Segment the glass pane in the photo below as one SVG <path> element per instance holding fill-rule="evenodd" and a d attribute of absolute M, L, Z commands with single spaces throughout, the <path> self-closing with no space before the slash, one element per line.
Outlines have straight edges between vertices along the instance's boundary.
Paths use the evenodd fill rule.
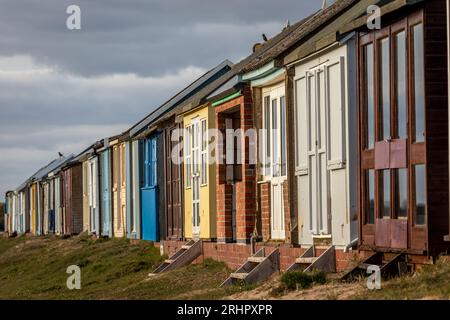
<path fill-rule="evenodd" d="M 415 225 L 423 225 L 427 222 L 425 220 L 426 214 L 426 196 L 425 192 L 426 192 L 425 169 L 425 165 L 416 165 L 415 168 Z"/>
<path fill-rule="evenodd" d="M 281 175 L 284 176 L 286 175 L 286 111 L 285 98 L 284 96 L 280 98 L 281 118 L 281 170 Z"/>
<path fill-rule="evenodd" d="M 398 114 L 397 116 L 398 138 L 407 138 L 407 119 L 406 96 L 406 43 L 405 32 L 403 31 L 396 35 L 396 81 L 397 87 L 396 98 Z"/>
<path fill-rule="evenodd" d="M 270 156 L 271 152 L 270 135 L 270 98 L 271 97 L 267 96 L 264 99 L 264 115 L 265 123 L 264 127 L 265 131 L 266 152 L 265 157 L 265 175 L 270 175 Z"/>
<path fill-rule="evenodd" d="M 279 176 L 278 165 L 278 152 L 279 154 L 278 147 L 278 114 L 277 99 L 273 99 L 272 102 L 272 127 L 271 129 L 272 135 L 273 153 L 272 151 L 273 157 L 273 171 L 272 173 L 274 177 Z"/>
<path fill-rule="evenodd" d="M 206 153 L 202 153 L 201 159 L 202 163 L 202 184 L 206 184 L 207 182 L 207 175 L 206 158 Z"/>
<path fill-rule="evenodd" d="M 408 177 L 407 179 L 408 174 L 407 169 L 397 169 L 397 213 L 398 217 L 407 217 L 408 203 Z"/>
<path fill-rule="evenodd" d="M 374 71 L 374 65 L 373 48 L 373 44 L 369 44 L 364 47 L 365 65 L 366 101 L 366 121 L 367 125 L 366 148 L 370 149 L 374 148 L 374 85 L 373 81 Z"/>
<path fill-rule="evenodd" d="M 207 145 L 206 126 L 206 120 L 202 120 L 201 126 L 202 134 L 202 151 L 206 150 Z"/>
<path fill-rule="evenodd" d="M 374 224 L 375 220 L 375 183 L 374 170 L 372 169 L 373 170 L 368 170 L 366 174 L 367 184 L 366 186 L 367 190 L 367 212 L 366 223 L 369 224 Z"/>
<path fill-rule="evenodd" d="M 414 49 L 414 84 L 415 88 L 414 92 L 415 110 L 415 141 L 420 142 L 424 141 L 425 123 L 425 102 L 424 79 L 424 59 L 423 36 L 423 28 L 422 24 L 417 24 L 419 25 L 414 26 L 412 31 L 413 35 Z"/>
<path fill-rule="evenodd" d="M 391 204 L 390 197 L 391 193 L 390 186 L 390 170 L 383 170 L 382 173 L 382 189 L 382 216 L 386 218 L 390 218 L 390 212 Z"/>
<path fill-rule="evenodd" d="M 391 137 L 390 128 L 390 81 L 389 72 L 390 68 L 389 47 L 389 38 L 385 38 L 380 41 L 380 85 L 381 95 L 380 93 L 381 100 L 382 120 L 381 125 L 382 139 L 388 139 Z"/>

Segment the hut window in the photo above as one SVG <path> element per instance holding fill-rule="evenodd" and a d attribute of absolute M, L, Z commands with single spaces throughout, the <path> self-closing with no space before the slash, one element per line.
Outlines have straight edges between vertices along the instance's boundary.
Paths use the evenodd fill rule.
<path fill-rule="evenodd" d="M 364 74 L 365 82 L 365 89 L 366 117 L 367 129 L 365 139 L 365 147 L 368 149 L 373 149 L 374 147 L 375 126 L 374 107 L 374 59 L 373 44 L 371 43 L 364 47 L 364 56 L 365 76 Z"/>
<path fill-rule="evenodd" d="M 264 138 L 265 143 L 264 164 L 264 174 L 269 177 L 271 168 L 270 169 L 271 163 L 270 161 L 271 157 L 271 153 L 270 130 L 271 126 L 270 119 L 270 96 L 265 96 L 264 99 L 264 127 L 265 131 Z"/>
<path fill-rule="evenodd" d="M 400 31 L 395 36 L 395 43 L 396 85 L 396 94 L 397 116 L 397 136 L 402 139 L 407 138 L 407 120 L 408 116 L 407 113 L 406 100 L 407 94 L 406 85 L 406 65 L 407 61 L 406 54 L 406 36 L 405 31 Z"/>
<path fill-rule="evenodd" d="M 273 171 L 272 173 L 274 177 L 280 176 L 279 175 L 278 159 L 275 158 L 278 153 L 278 124 L 277 99 L 273 99 L 272 102 L 272 137 L 274 161 L 273 162 Z"/>
<path fill-rule="evenodd" d="M 408 173 L 407 169 L 395 169 L 396 178 L 396 182 L 395 186 L 396 190 L 395 194 L 396 196 L 396 207 L 397 217 L 407 218 L 408 202 Z"/>
<path fill-rule="evenodd" d="M 424 68 L 424 58 L 423 35 L 423 26 L 421 23 L 412 27 L 413 55 L 414 91 L 414 103 L 415 135 L 415 142 L 424 142 L 425 126 L 425 109 Z"/>
<path fill-rule="evenodd" d="M 191 186 L 192 171 L 191 164 L 191 141 L 192 131 L 192 127 L 191 125 L 187 127 L 185 131 L 187 135 L 187 137 L 185 140 L 185 146 L 186 152 L 185 150 L 186 172 L 186 188 L 190 188 Z"/>
<path fill-rule="evenodd" d="M 390 105 L 390 60 L 389 55 L 390 51 L 389 42 L 389 38 L 386 38 L 379 40 L 380 60 L 379 69 L 380 75 L 380 81 L 379 86 L 381 93 L 380 95 L 381 101 L 380 109 L 382 113 L 381 120 L 381 127 L 380 129 L 382 134 L 381 139 L 382 140 L 391 138 L 390 121 L 390 112 L 391 114 Z"/>
<path fill-rule="evenodd" d="M 281 129 L 281 133 L 280 131 L 281 137 L 281 175 L 284 176 L 286 175 L 286 105 L 285 96 L 280 97 L 280 105 Z"/>
<path fill-rule="evenodd" d="M 414 220 L 416 225 L 425 225 L 426 221 L 426 196 L 425 192 L 426 188 L 425 173 L 425 165 L 421 164 L 414 166 L 414 171 L 415 193 L 415 210 L 414 214 L 415 214 Z"/>
<path fill-rule="evenodd" d="M 375 220 L 375 173 L 373 169 L 366 171 L 366 186 L 365 184 L 366 192 L 366 224 L 374 224 Z"/>
<path fill-rule="evenodd" d="M 201 122 L 201 174 L 201 184 L 207 184 L 207 145 L 208 141 L 207 132 L 207 126 L 206 119 L 202 119 Z"/>
<path fill-rule="evenodd" d="M 383 218 L 390 218 L 391 214 L 391 177 L 390 170 L 386 169 L 388 170 L 382 170 L 381 173 L 380 177 L 381 191 L 382 189 L 381 197 L 382 197 L 381 201 L 382 215 Z"/>
<path fill-rule="evenodd" d="M 156 137 L 151 140 L 151 156 L 150 161 L 151 161 L 150 165 L 151 171 L 151 176 L 150 185 L 152 186 L 156 186 L 157 184 L 157 139 Z"/>

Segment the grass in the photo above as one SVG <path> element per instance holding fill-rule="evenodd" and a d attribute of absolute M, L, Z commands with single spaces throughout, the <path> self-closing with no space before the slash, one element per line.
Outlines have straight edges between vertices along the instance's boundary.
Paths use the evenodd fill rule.
<path fill-rule="evenodd" d="M 161 257 L 158 249 L 148 242 L 131 245 L 127 239 L 103 239 L 93 240 L 86 236 L 81 236 L 65 239 L 53 236 L 39 237 L 21 237 L 12 239 L 0 238 L 0 299 L 218 299 L 249 288 L 236 286 L 228 288 L 217 288 L 231 271 L 224 264 L 208 259 L 201 264 L 187 266 L 149 279 L 148 274 L 166 257 Z M 81 290 L 68 290 L 65 282 L 69 276 L 66 272 L 68 265 L 78 265 L 81 269 Z"/>
<path fill-rule="evenodd" d="M 441 299 L 450 299 L 450 264 L 448 260 L 441 258 L 433 265 L 425 265 L 418 271 L 414 274 L 397 278 L 387 281 L 381 283 L 381 290 L 370 290 L 366 289 L 353 298 L 358 299 Z"/>

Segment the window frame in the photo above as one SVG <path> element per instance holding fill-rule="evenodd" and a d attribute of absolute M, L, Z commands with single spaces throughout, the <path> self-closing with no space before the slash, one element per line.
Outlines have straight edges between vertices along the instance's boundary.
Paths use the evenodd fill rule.
<path fill-rule="evenodd" d="M 366 171 L 375 170 L 375 215 L 375 219 L 383 219 L 383 208 L 380 204 L 384 190 L 380 189 L 383 170 L 376 170 L 374 166 L 374 148 L 367 148 L 368 143 L 367 106 L 367 94 L 365 47 L 371 44 L 373 49 L 374 107 L 375 135 L 375 143 L 383 140 L 381 123 L 382 117 L 381 85 L 380 46 L 378 41 L 389 36 L 390 104 L 390 124 L 391 139 L 407 139 L 407 167 L 402 169 L 407 169 L 407 187 L 407 217 L 400 216 L 399 193 L 399 179 L 397 175 L 399 168 L 390 168 L 391 188 L 391 213 L 389 219 L 408 219 L 414 224 L 413 216 L 415 196 L 413 170 L 415 165 L 424 164 L 426 169 L 425 149 L 426 137 L 426 119 L 424 119 L 425 133 L 423 142 L 415 142 L 414 115 L 414 76 L 412 71 L 414 61 L 412 57 L 414 49 L 412 35 L 412 28 L 419 24 L 424 25 L 422 12 L 417 12 L 381 29 L 360 36 L 358 49 L 360 65 L 360 127 L 361 132 L 360 147 L 361 193 L 363 198 L 361 202 L 362 214 L 362 224 L 370 226 L 367 220 L 368 210 L 367 206 L 368 196 L 368 175 Z M 399 105 L 397 100 L 398 94 L 398 64 L 402 60 L 397 58 L 397 35 L 403 31 L 405 35 L 405 67 L 405 88 L 406 136 L 399 138 Z M 426 102 L 425 104 L 424 116 L 426 113 Z"/>

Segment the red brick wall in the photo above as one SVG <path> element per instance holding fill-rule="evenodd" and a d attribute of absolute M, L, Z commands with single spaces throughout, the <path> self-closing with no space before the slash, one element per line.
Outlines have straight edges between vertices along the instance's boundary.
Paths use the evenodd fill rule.
<path fill-rule="evenodd" d="M 270 219 L 271 215 L 271 197 L 270 186 L 271 186 L 270 182 L 265 182 L 260 184 L 260 201 L 261 205 L 260 209 L 261 217 L 261 225 L 263 241 L 267 241 L 270 239 L 271 231 Z"/>
<path fill-rule="evenodd" d="M 202 255 L 193 262 L 196 263 L 201 263 L 204 259 L 209 258 L 223 262 L 231 269 L 236 269 L 244 263 L 251 254 L 251 246 L 242 244 L 203 242 Z M 300 257 L 306 249 L 304 248 L 292 247 L 286 244 L 281 246 L 257 244 L 255 249 L 258 250 L 264 247 L 266 255 L 270 254 L 274 250 L 278 247 L 280 254 L 280 267 L 281 271 L 285 271 L 288 267 L 294 263 L 296 258 Z M 364 252 L 351 251 L 346 253 L 341 250 L 336 250 L 336 265 L 337 271 L 344 271 L 348 266 L 350 261 L 353 259 L 364 256 Z M 170 256 L 176 252 L 185 242 L 181 241 L 176 241 L 168 240 L 164 242 L 164 252 Z M 323 253 L 324 249 L 316 249 L 316 254 L 320 254 Z M 155 244 L 155 246 L 159 246 L 159 244 Z"/>
<path fill-rule="evenodd" d="M 245 132 L 254 127 L 253 111 L 253 107 L 250 88 L 246 86 L 243 90 L 243 95 L 220 105 L 216 107 L 216 128 L 222 131 L 223 136 L 225 137 L 225 120 L 228 116 L 227 111 L 239 112 L 239 127 L 244 131 L 241 137 L 242 155 L 242 162 L 241 169 L 242 181 L 235 181 L 236 193 L 236 240 L 240 243 L 247 243 L 255 227 L 256 215 L 256 182 L 255 178 L 256 174 L 255 165 L 249 163 L 250 151 L 249 141 L 245 136 Z M 227 184 L 226 177 L 226 164 L 217 163 L 216 174 L 216 181 L 217 235 L 218 241 L 222 243 L 231 241 L 233 236 L 232 223 L 232 184 Z M 216 150 L 219 155 L 224 155 L 225 146 L 223 141 L 218 141 Z"/>

